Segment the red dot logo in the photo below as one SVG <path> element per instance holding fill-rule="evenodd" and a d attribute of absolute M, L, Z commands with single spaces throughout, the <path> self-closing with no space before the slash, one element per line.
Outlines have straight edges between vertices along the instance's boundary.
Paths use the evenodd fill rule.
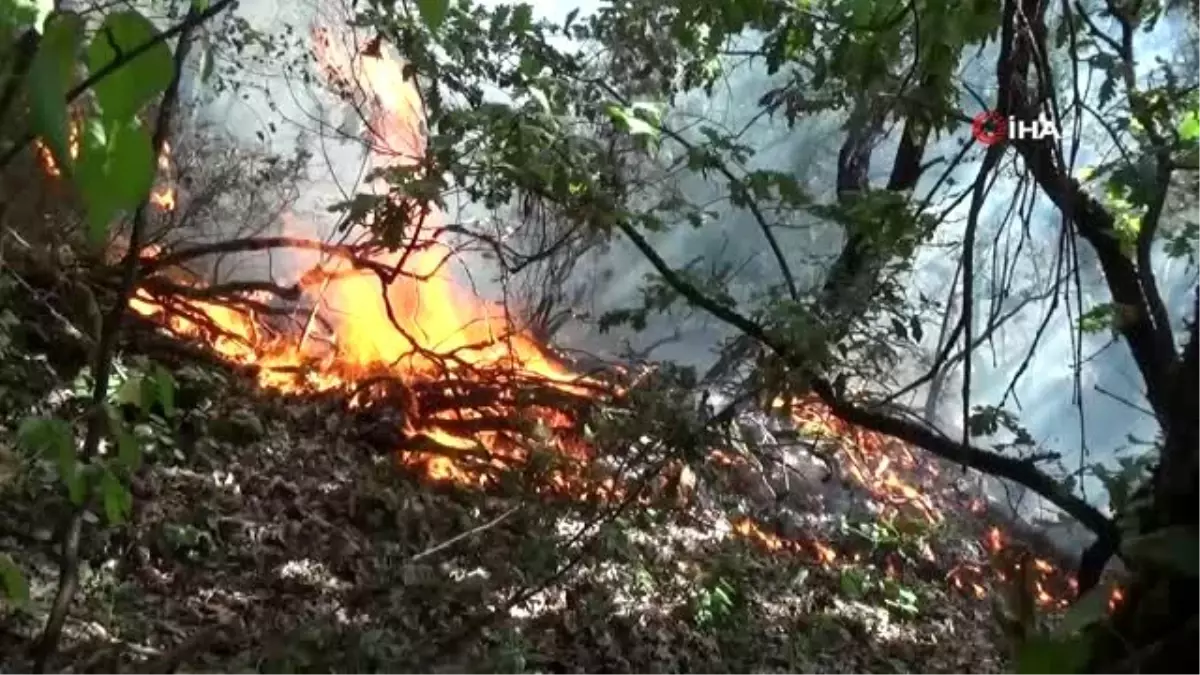
<path fill-rule="evenodd" d="M 972 122 L 972 136 L 978 142 L 986 146 L 990 146 L 1005 141 L 1007 137 L 1007 123 L 1004 117 L 998 113 L 985 111 L 977 115 Z"/>

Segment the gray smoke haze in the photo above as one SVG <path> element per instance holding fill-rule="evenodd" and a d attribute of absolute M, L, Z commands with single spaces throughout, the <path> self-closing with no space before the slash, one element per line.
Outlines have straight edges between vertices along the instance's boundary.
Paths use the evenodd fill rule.
<path fill-rule="evenodd" d="M 1138 403 L 1144 402 L 1140 378 L 1125 345 L 1104 335 L 1086 337 L 1081 347 L 1074 346 L 1066 312 L 1059 309 L 1016 391 L 1022 421 L 1039 442 L 1064 455 L 1067 467 L 1075 467 L 1085 445 L 1092 461 L 1112 459 L 1132 435 L 1151 441 L 1156 426 L 1150 417 L 1101 393 L 1101 389 Z M 260 143 L 255 134 L 271 120 L 287 119 L 301 124 L 283 125 L 269 141 L 277 152 L 302 143 L 314 151 L 313 182 L 287 228 L 326 236 L 333 221 L 324 208 L 354 192 L 362 171 L 363 150 L 352 143 L 322 139 L 312 118 L 345 128 L 346 111 L 330 97 L 277 74 L 268 74 L 265 90 L 246 97 L 224 96 L 206 103 L 206 115 L 225 121 L 230 133 L 248 143 Z M 745 140 L 760 148 L 752 167 L 794 171 L 817 197 L 831 199 L 836 152 L 842 140 L 841 121 L 831 115 L 803 121 L 793 129 L 767 118 L 751 123 L 769 79 L 759 68 L 743 66 L 711 100 L 688 99 L 671 114 L 671 124 L 685 124 L 699 115 L 731 129 L 751 124 Z M 719 218 L 697 230 L 683 225 L 654 239 L 667 261 L 679 265 L 698 260 L 744 265 L 738 281 L 745 292 L 779 277 L 751 215 L 723 208 Z M 565 345 L 612 353 L 626 340 L 641 348 L 679 333 L 679 339 L 654 352 L 653 357 L 681 361 L 703 367 L 713 362 L 713 349 L 730 330 L 703 317 L 661 316 L 642 333 L 600 335 L 586 322 L 569 323 L 558 336 Z M 1042 301 L 1028 304 L 973 358 L 973 401 L 977 404 L 997 404 L 1026 355 L 1048 303 Z M 604 256 L 581 265 L 578 281 L 591 287 L 580 310 L 596 315 L 606 309 L 634 304 L 649 266 L 627 242 L 617 242 Z M 809 221 L 779 234 L 802 287 L 816 285 L 842 240 L 837 228 Z M 1038 202 L 1031 217 L 1032 251 L 1017 270 L 1018 286 L 1031 287 L 1052 273 L 1051 261 L 1062 224 L 1060 214 L 1045 200 Z M 311 6 L 279 0 L 248 0 L 238 11 L 264 32 L 280 29 L 285 21 L 304 31 L 315 15 Z M 938 247 L 928 247 L 921 254 L 911 293 L 946 299 L 957 258 Z M 1165 298 L 1176 319 L 1182 321 L 1197 273 L 1184 262 L 1159 255 L 1156 264 Z M 1018 195 L 1012 166 L 1005 169 L 982 214 L 979 257 L 985 270 L 992 255 L 988 223 L 997 223 Z M 1152 33 L 1140 35 L 1141 64 L 1153 65 L 1155 55 L 1171 58 L 1184 28 L 1164 20 Z M 1077 167 L 1097 165 L 1114 151 L 1101 130 L 1085 124 Z M 994 80 L 994 53 L 986 51 L 962 65 L 964 77 L 986 98 Z M 960 423 L 959 383 L 953 377 L 936 409 L 944 430 L 954 435 Z M 1081 250 L 1085 291 L 1084 308 L 1108 298 L 1089 251 Z M 600 6 L 597 2 L 568 4 L 538 0 L 534 9 L 546 18 L 559 19 L 576 6 L 585 14 Z M 932 145 L 927 157 L 954 156 L 967 138 L 966 128 Z M 679 181 L 678 188 L 696 201 L 713 198 L 714 187 L 696 176 Z M 967 207 L 965 201 L 950 217 L 938 236 L 941 241 L 961 239 Z M 497 295 L 499 288 L 485 284 L 487 263 L 473 259 L 466 262 L 473 283 L 486 294 Z M 1092 357 L 1082 371 L 1082 409 L 1072 402 L 1074 354 Z M 960 189 L 974 179 L 981 153 L 975 150 L 952 177 Z M 875 184 L 884 182 L 893 148 L 889 141 L 876 150 Z M 984 314 L 991 290 L 982 278 L 975 292 Z M 939 174 L 937 168 L 929 171 L 915 193 L 926 195 Z M 1088 484 L 1088 499 L 1103 506 L 1107 500 L 1097 484 Z M 927 324 L 923 346 L 930 352 L 938 330 Z M 472 217 L 479 211 L 468 205 L 447 219 Z M 979 107 L 964 93 L 962 107 L 971 115 Z M 916 391 L 910 402 L 919 410 L 924 406 L 924 391 Z M 914 376 L 922 370 L 916 359 L 907 368 Z"/>

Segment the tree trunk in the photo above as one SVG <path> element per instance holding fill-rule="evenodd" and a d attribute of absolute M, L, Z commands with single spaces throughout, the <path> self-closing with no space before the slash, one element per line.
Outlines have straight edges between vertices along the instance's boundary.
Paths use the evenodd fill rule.
<path fill-rule="evenodd" d="M 1125 594 L 1125 599 L 1108 624 L 1097 627 L 1088 672 L 1200 673 L 1200 661 L 1196 646 L 1200 641 L 1197 616 L 1200 585 L 1196 570 L 1173 570 L 1135 567 L 1133 580 Z M 1161 460 L 1155 471 L 1151 487 L 1151 505 L 1141 514 L 1140 533 L 1144 534 L 1168 527 L 1180 528 L 1194 538 L 1200 529 L 1200 446 L 1198 435 L 1200 401 L 1197 362 L 1198 342 L 1197 323 L 1190 325 L 1190 336 L 1174 379 L 1173 394 Z"/>

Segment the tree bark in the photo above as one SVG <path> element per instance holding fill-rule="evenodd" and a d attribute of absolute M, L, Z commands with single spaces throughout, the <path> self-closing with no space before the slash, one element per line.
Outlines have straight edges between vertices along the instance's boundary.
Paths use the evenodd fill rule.
<path fill-rule="evenodd" d="M 1121 605 L 1110 620 L 1094 629 L 1088 672 L 1106 672 L 1181 673 L 1200 672 L 1200 661 L 1196 646 L 1200 641 L 1197 618 L 1200 583 L 1196 570 L 1181 570 L 1138 566 Z M 1139 533 L 1143 535 L 1165 528 L 1177 528 L 1193 538 L 1200 534 L 1200 444 L 1198 440 L 1200 388 L 1197 365 L 1200 340 L 1197 328 L 1200 318 L 1193 313 L 1190 336 L 1174 375 L 1162 457 L 1154 473 L 1151 485 L 1151 504 L 1141 513 Z"/>

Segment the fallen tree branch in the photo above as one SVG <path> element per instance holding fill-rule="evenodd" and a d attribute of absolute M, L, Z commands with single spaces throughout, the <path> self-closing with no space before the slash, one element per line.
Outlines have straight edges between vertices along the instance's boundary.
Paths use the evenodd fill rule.
<path fill-rule="evenodd" d="M 267 293 L 285 300 L 295 301 L 301 297 L 302 289 L 297 285 L 283 286 L 270 282 L 254 281 L 229 282 L 211 286 L 193 286 L 176 283 L 161 277 L 155 277 L 140 281 L 140 286 L 157 295 L 174 295 L 196 300 L 219 301 L 226 298 L 255 293 Z"/>

